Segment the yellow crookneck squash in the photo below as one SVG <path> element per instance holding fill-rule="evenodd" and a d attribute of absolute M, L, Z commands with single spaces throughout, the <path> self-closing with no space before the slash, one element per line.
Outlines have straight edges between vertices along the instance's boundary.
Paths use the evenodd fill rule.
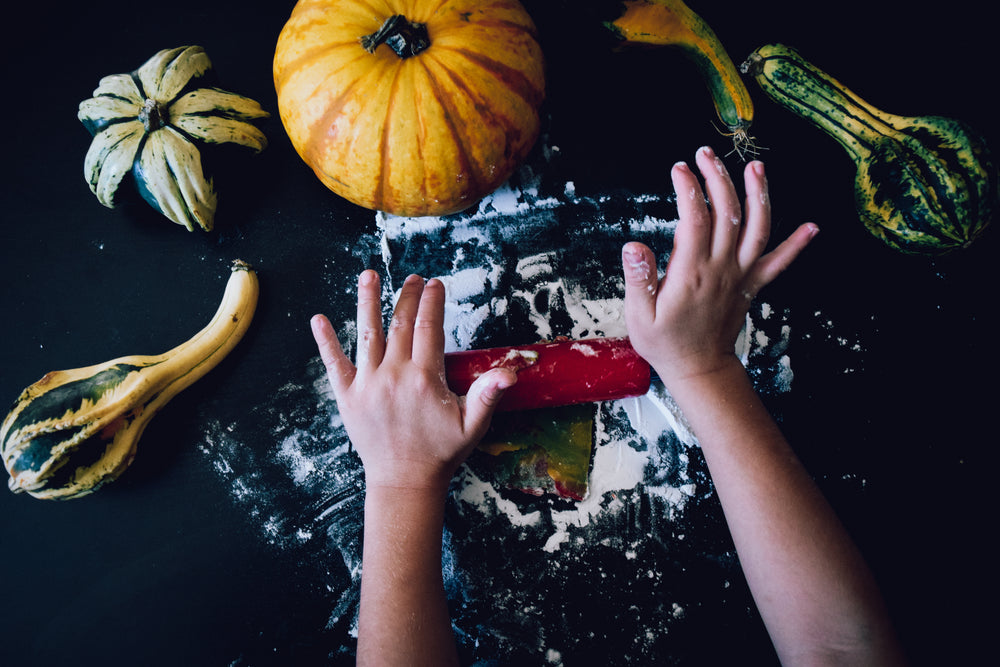
<path fill-rule="evenodd" d="M 719 120 L 725 126 L 721 131 L 732 139 L 734 150 L 741 158 L 755 157 L 758 150 L 749 131 L 754 113 L 752 101 L 738 70 L 714 31 L 702 17 L 692 10 L 681 0 L 626 0 L 621 16 L 606 26 L 626 44 L 653 47 L 675 47 L 687 56 L 697 67 L 710 92 Z"/>
<path fill-rule="evenodd" d="M 516 0 L 483 3 L 470 0 L 384 0 L 373 4 L 359 0 L 299 0 L 278 38 L 273 67 L 280 117 L 293 146 L 326 187 L 357 205 L 402 216 L 444 215 L 465 209 L 503 183 L 529 152 L 540 132 L 539 108 L 544 98 L 544 66 L 533 20 Z"/>

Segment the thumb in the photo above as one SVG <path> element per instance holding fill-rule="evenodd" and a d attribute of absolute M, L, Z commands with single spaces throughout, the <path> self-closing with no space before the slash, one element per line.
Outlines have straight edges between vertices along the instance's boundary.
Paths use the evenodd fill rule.
<path fill-rule="evenodd" d="M 655 254 L 645 245 L 638 242 L 627 242 L 622 249 L 622 263 L 624 282 L 624 306 L 626 321 L 636 318 L 640 321 L 648 322 L 654 320 L 657 292 L 659 282 Z"/>
<path fill-rule="evenodd" d="M 506 389 L 514 385 L 518 379 L 515 370 L 504 368 L 496 368 L 488 371 L 479 377 L 473 382 L 464 398 L 464 425 L 466 433 L 474 435 L 476 442 L 486 433 L 495 410 Z"/>

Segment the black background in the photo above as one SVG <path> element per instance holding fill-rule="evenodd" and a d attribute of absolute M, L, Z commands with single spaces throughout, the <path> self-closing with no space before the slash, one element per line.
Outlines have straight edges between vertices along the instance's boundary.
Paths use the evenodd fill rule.
<path fill-rule="evenodd" d="M 327 192 L 294 153 L 279 123 L 270 70 L 274 44 L 293 2 L 177 1 L 165 4 L 111 2 L 24 6 L 21 18 L 8 22 L 3 57 L 3 220 L 0 229 L 0 400 L 9 401 L 48 370 L 80 367 L 127 354 L 158 353 L 188 338 L 215 311 L 231 258 L 241 257 L 258 267 L 263 291 L 254 325 L 244 341 L 215 371 L 173 400 L 146 430 L 134 465 L 118 482 L 85 499 L 57 503 L 0 493 L 0 662 L 7 664 L 321 664 L 340 648 L 340 638 L 324 631 L 329 602 L 318 580 L 271 548 L 233 502 L 197 447 L 206 414 L 227 421 L 254 409 L 287 380 L 299 378 L 315 354 L 307 324 L 311 313 L 348 314 L 353 295 L 331 293 L 317 277 L 331 264 L 348 276 L 371 264 L 350 251 L 375 233 L 374 215 Z M 795 447 L 856 538 L 875 570 L 915 664 L 968 664 L 990 647 L 995 619 L 993 455 L 995 259 L 999 241 L 994 227 L 967 250 L 935 260 L 902 256 L 872 239 L 857 220 L 851 199 L 853 165 L 836 142 L 769 102 L 750 81 L 757 111 L 754 133 L 765 150 L 779 237 L 807 218 L 823 228 L 813 246 L 766 294 L 788 312 L 795 379 L 791 393 L 768 398 Z M 215 232 L 191 234 L 142 207 L 106 210 L 88 190 L 81 169 L 90 138 L 75 115 L 102 75 L 130 71 L 162 47 L 204 45 L 225 88 L 258 100 L 273 114 L 263 127 L 272 145 L 223 180 Z M 714 110 L 696 71 L 675 52 L 614 53 L 598 22 L 608 14 L 570 2 L 526 2 L 537 23 L 548 64 L 548 96 L 543 113 L 548 142 L 562 150 L 558 168 L 582 193 L 668 191 L 668 167 L 708 142 L 721 151 L 727 147 L 712 125 Z M 935 114 L 962 118 L 1000 147 L 991 90 L 995 82 L 994 28 L 976 2 L 954 2 L 925 14 L 906 2 L 844 2 L 823 6 L 797 2 L 693 3 L 738 62 L 764 42 L 785 41 L 879 108 L 906 115 Z M 707 622 L 684 630 L 707 647 L 726 644 L 728 629 Z M 767 663 L 772 657 L 748 640 L 745 664 Z M 625 662 L 629 647 L 604 647 Z M 761 633 L 750 616 L 748 636 Z"/>

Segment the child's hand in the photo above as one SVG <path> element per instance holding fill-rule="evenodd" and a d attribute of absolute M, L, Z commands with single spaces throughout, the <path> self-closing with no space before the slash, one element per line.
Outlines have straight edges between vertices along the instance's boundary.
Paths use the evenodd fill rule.
<path fill-rule="evenodd" d="M 696 161 L 705 181 L 710 206 L 706 206 L 698 180 L 685 163 L 677 163 L 670 172 L 677 197 L 679 222 L 664 279 L 658 280 L 655 256 L 647 246 L 633 241 L 623 247 L 623 265 L 625 280 L 625 319 L 632 345 L 657 371 L 669 389 L 672 382 L 712 373 L 736 360 L 734 346 L 752 298 L 788 266 L 818 231 L 815 225 L 804 224 L 774 250 L 763 256 L 770 229 L 770 206 L 762 162 L 752 162 L 745 168 L 746 208 L 744 219 L 734 186 L 721 160 L 708 147 L 698 150 Z"/>
<path fill-rule="evenodd" d="M 486 432 L 495 406 L 504 390 L 516 381 L 516 373 L 507 369 L 493 369 L 476 380 L 466 397 L 458 397 L 447 388 L 444 373 L 444 285 L 434 278 L 425 284 L 418 276 L 409 276 L 403 284 L 392 318 L 387 337 L 383 335 L 379 278 L 372 270 L 359 276 L 358 290 L 356 367 L 346 356 L 328 319 L 320 314 L 311 318 L 312 329 L 348 434 L 362 459 L 368 488 L 385 487 L 445 491 L 454 472 Z"/>

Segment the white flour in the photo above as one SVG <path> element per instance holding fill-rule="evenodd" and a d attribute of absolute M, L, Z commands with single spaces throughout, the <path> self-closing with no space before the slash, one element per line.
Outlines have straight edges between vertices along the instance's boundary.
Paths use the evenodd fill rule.
<path fill-rule="evenodd" d="M 534 597 L 523 589 L 572 586 L 580 572 L 609 581 L 621 571 L 608 572 L 592 565 L 595 549 L 622 559 L 634 571 L 636 586 L 665 586 L 659 553 L 686 536 L 681 520 L 691 499 L 712 494 L 707 478 L 689 469 L 696 441 L 669 396 L 657 385 L 645 396 L 595 406 L 595 439 L 588 495 L 581 502 L 533 498 L 495 487 L 472 459 L 457 475 L 450 499 L 444 558 L 446 585 L 456 607 L 455 628 L 461 644 L 474 654 L 503 659 L 526 649 L 556 662 L 567 650 L 542 623 L 571 626 L 570 612 L 541 592 Z M 444 218 L 403 219 L 377 215 L 379 234 L 369 245 L 381 250 L 386 297 L 410 271 L 441 278 L 447 288 L 446 327 L 448 351 L 533 342 L 562 335 L 577 338 L 623 335 L 619 250 L 624 237 L 642 239 L 666 255 L 674 227 L 670 200 L 654 195 L 630 196 L 630 217 L 611 221 L 605 214 L 623 201 L 620 196 L 580 197 L 570 181 L 554 195 L 539 194 L 540 179 L 523 169 L 519 181 L 485 198 L 475 212 Z M 344 431 L 318 357 L 298 380 L 281 387 L 270 401 L 253 412 L 271 437 L 272 448 L 254 452 L 243 444 L 245 423 L 212 423 L 201 449 L 270 543 L 323 570 L 332 604 L 327 632 L 354 636 L 361 565 L 360 549 L 363 473 Z M 793 373 L 786 351 L 790 333 L 783 316 L 768 304 L 756 304 L 736 349 L 760 389 L 782 393 L 790 388 Z M 684 615 L 686 601 L 680 600 L 633 629 L 639 656 Z M 479 561 L 506 547 L 523 565 L 501 577 Z M 334 295 L 353 294 L 355 276 L 334 274 L 332 266 L 328 282 Z M 349 354 L 354 330 L 352 322 L 335 323 Z M 490 542 L 502 533 L 504 543 Z"/>

